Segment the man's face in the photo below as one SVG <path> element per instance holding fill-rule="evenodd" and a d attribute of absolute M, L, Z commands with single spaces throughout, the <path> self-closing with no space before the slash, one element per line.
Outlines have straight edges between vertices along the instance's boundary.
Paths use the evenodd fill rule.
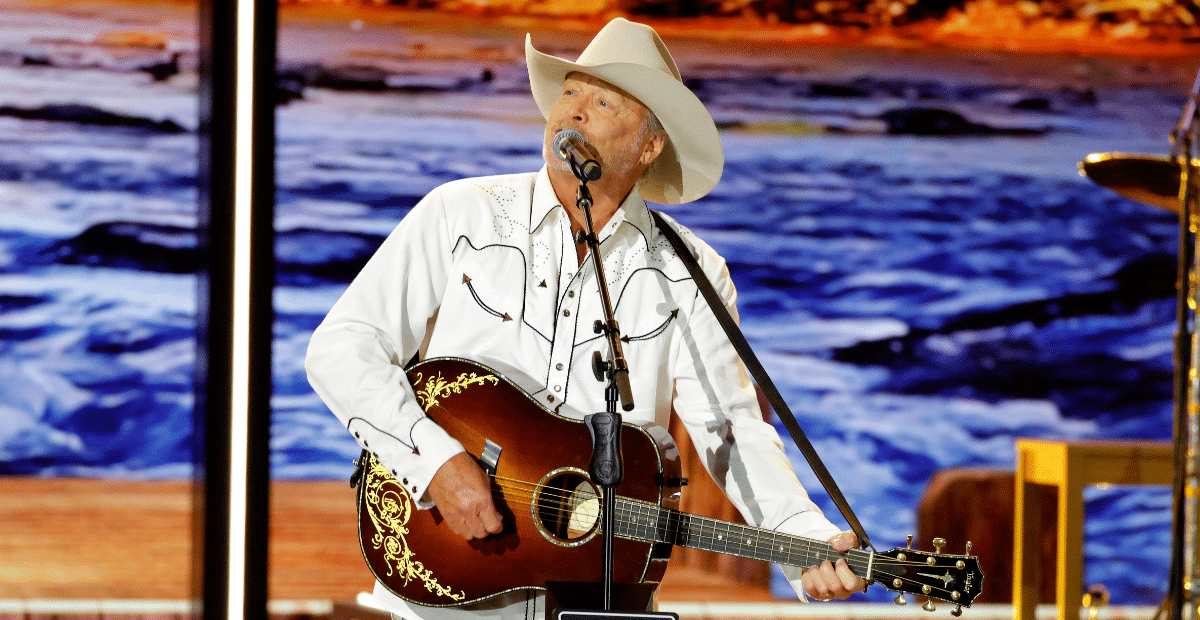
<path fill-rule="evenodd" d="M 569 165 L 554 154 L 550 146 L 554 136 L 563 129 L 573 129 L 579 132 L 593 150 L 606 173 L 623 174 L 632 170 L 644 159 L 643 154 L 650 136 L 642 130 L 649 112 L 643 104 L 620 89 L 604 81 L 582 73 L 570 73 L 564 82 L 561 95 L 551 108 L 545 132 L 543 156 L 550 167 L 569 172 Z"/>

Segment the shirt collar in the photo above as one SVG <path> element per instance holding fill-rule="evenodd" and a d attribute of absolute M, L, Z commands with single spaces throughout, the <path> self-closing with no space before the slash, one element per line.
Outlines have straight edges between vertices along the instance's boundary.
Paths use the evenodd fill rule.
<path fill-rule="evenodd" d="M 642 237 L 648 251 L 650 247 L 650 234 L 652 224 L 648 208 L 635 185 L 609 222 L 615 232 L 621 223 L 627 223 L 635 228 Z M 554 209 L 562 207 L 550 181 L 547 168 L 545 164 L 538 174 L 534 183 L 530 215 L 529 229 L 531 233 L 541 226 Z M 603 230 L 599 233 L 603 237 Z"/>
<path fill-rule="evenodd" d="M 549 179 L 547 166 L 543 165 L 534 182 L 530 215 L 529 230 L 532 234 L 541 225 L 554 208 L 561 206 Z"/>

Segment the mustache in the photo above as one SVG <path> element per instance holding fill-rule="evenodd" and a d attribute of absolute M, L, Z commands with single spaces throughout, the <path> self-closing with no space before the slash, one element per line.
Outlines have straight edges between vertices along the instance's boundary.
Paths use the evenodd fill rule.
<path fill-rule="evenodd" d="M 552 137 L 564 130 L 573 130 L 579 133 L 583 138 L 586 143 L 591 144 L 592 140 L 588 135 L 578 124 L 569 122 L 563 122 L 554 127 L 548 132 L 550 137 Z"/>

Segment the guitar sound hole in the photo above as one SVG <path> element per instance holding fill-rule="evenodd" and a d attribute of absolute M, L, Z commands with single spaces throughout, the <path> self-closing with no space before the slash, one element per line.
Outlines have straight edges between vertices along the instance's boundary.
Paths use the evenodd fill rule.
<path fill-rule="evenodd" d="M 536 516 L 543 532 L 553 539 L 566 543 L 574 543 L 582 541 L 595 532 L 599 525 L 600 499 L 597 489 L 583 476 L 570 470 L 551 476 L 539 486 L 535 503 Z"/>

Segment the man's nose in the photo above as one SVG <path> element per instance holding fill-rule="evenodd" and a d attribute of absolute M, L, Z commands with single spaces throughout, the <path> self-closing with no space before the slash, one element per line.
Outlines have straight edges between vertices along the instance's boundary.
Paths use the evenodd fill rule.
<path fill-rule="evenodd" d="M 571 102 L 568 112 L 572 119 L 578 122 L 586 122 L 587 118 L 587 103 L 581 98 L 577 98 Z"/>

